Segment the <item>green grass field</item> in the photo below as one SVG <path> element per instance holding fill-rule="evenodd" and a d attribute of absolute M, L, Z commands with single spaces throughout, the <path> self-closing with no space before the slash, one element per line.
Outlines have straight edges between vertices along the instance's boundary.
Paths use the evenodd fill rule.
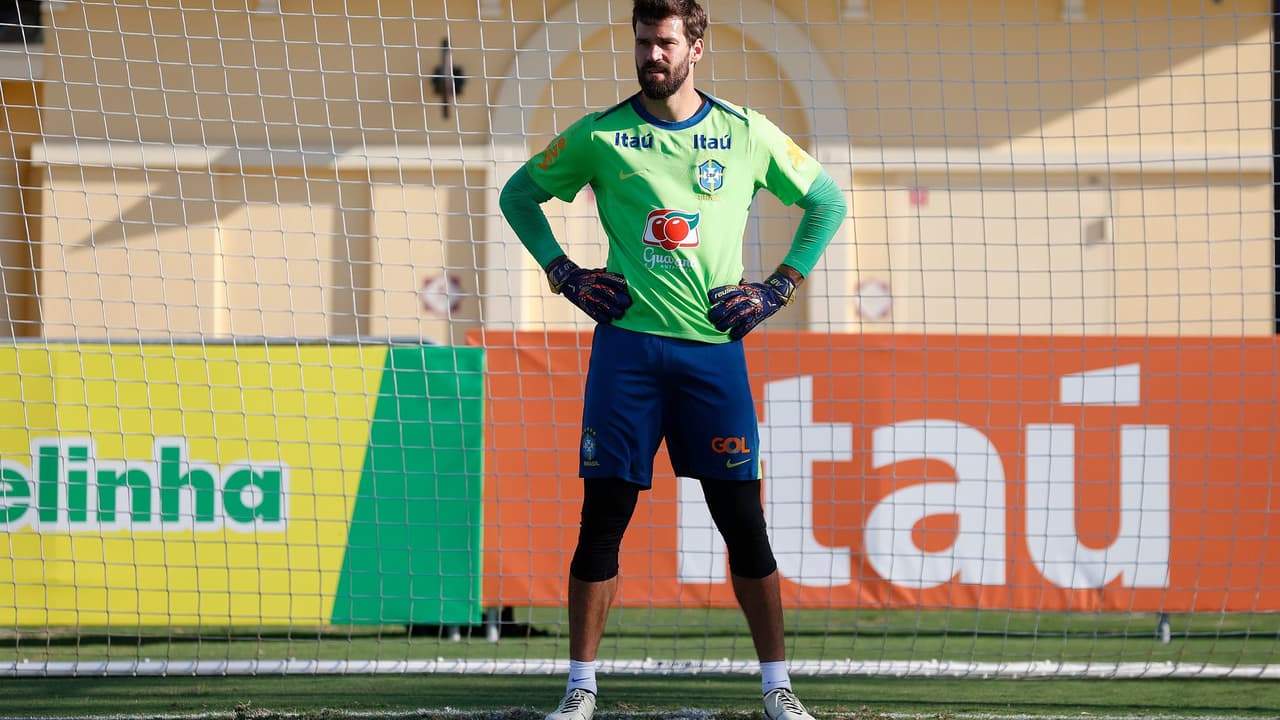
<path fill-rule="evenodd" d="M 787 615 L 792 660 L 893 660 L 1016 663 L 1035 661 L 1230 667 L 1280 665 L 1280 615 L 1181 615 L 1170 618 L 1171 642 L 1156 641 L 1156 615 L 999 613 L 955 610 L 929 611 L 797 611 Z M 519 675 L 412 674 L 230 677 L 13 677 L 0 680 L 0 717 L 47 718 L 210 716 L 234 718 L 304 717 L 486 717 L 538 720 L 559 699 L 565 679 L 555 673 Z M 820 718 L 1113 717 L 1136 718 L 1280 718 L 1280 681 L 1232 679 L 1022 679 L 796 675 L 795 688 Z M 497 643 L 488 642 L 480 629 L 456 642 L 432 632 L 409 634 L 404 627 L 185 631 L 9 632 L 0 637 L 0 664 L 157 660 L 273 660 L 563 659 L 568 655 L 564 613 L 556 608 L 521 611 L 508 631 L 534 629 L 536 637 L 516 637 L 510 631 Z M 615 610 L 600 659 L 752 660 L 751 643 L 739 614 L 733 610 Z M 759 718 L 759 681 L 751 675 L 602 676 L 600 718 L 646 717 Z"/>
<path fill-rule="evenodd" d="M 949 660 L 983 662 L 1057 661 L 1076 662 L 1200 663 L 1230 666 L 1280 664 L 1280 614 L 1178 615 L 1170 616 L 1171 643 L 1156 642 L 1157 616 L 1150 614 L 1052 613 L 1013 613 L 966 610 L 930 611 L 789 611 L 787 621 L 791 659 L 819 660 Z M 504 636 L 499 643 L 486 642 L 482 628 L 475 628 L 458 642 L 427 632 L 412 636 L 403 626 L 322 628 L 91 629 L 0 633 L 0 663 L 160 659 L 185 660 L 342 659 L 485 659 L 566 658 L 568 622 L 562 609 L 537 608 L 520 612 L 514 621 L 539 633 L 531 637 Z M 600 653 L 601 659 L 754 660 L 751 642 L 741 615 L 734 609 L 621 609 L 613 611 Z"/>

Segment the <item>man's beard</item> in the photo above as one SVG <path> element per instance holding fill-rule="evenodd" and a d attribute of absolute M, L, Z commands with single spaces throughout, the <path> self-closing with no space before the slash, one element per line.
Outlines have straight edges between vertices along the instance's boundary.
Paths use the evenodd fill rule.
<path fill-rule="evenodd" d="M 641 90 L 647 98 L 655 100 L 664 100 L 672 96 L 687 79 L 690 68 L 690 64 L 687 58 L 684 62 L 665 67 L 655 64 L 648 64 L 639 69 L 638 78 Z M 658 70 L 664 72 L 666 79 L 658 79 L 648 76 L 648 70 Z"/>

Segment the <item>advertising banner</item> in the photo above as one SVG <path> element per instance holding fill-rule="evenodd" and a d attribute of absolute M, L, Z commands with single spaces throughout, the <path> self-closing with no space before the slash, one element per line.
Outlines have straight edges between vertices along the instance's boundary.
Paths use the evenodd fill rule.
<path fill-rule="evenodd" d="M 1280 444 L 1279 349 L 1274 338 L 891 336 L 761 333 L 746 341 L 761 432 L 765 507 L 787 604 L 792 607 L 953 607 L 1055 610 L 1280 611 L 1280 489 L 1274 469 Z M 582 482 L 577 478 L 582 394 L 590 337 L 573 333 L 489 334 L 483 337 L 488 356 L 488 479 L 486 485 L 486 604 L 562 604 L 568 565 L 576 538 Z M 697 482 L 676 478 L 661 451 L 652 492 L 645 493 L 623 545 L 619 602 L 628 606 L 733 605 L 724 549 L 705 509 Z"/>
<path fill-rule="evenodd" d="M 0 560 L 0 623 L 7 626 L 274 625 L 341 623 L 472 624 L 480 615 L 483 353 L 482 349 L 410 346 L 261 344 L 249 345 L 85 344 L 0 348 L 0 531 L 9 549 Z"/>

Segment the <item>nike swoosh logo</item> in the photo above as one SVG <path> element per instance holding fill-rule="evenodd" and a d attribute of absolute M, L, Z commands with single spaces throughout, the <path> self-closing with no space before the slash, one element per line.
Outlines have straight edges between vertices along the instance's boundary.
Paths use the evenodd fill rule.
<path fill-rule="evenodd" d="M 737 461 L 729 460 L 726 461 L 726 468 L 732 468 L 751 462 L 751 458 L 747 458 L 742 460 Z"/>
<path fill-rule="evenodd" d="M 642 170 L 632 171 L 633 172 L 620 171 L 619 176 L 619 180 L 626 180 L 639 175 L 646 173 L 648 169 L 640 169 Z"/>

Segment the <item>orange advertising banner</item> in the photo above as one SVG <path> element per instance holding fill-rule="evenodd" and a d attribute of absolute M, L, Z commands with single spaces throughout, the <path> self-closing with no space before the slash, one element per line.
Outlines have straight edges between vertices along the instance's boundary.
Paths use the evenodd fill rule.
<path fill-rule="evenodd" d="M 953 607 L 1055 610 L 1280 611 L 1280 489 L 1275 462 L 1280 431 L 1280 348 L 1274 338 L 1022 337 L 758 333 L 746 341 L 761 432 L 765 508 L 788 607 Z M 577 531 L 582 482 L 577 476 L 582 390 L 591 341 L 587 333 L 484 333 L 471 338 L 487 349 L 488 407 L 484 602 L 499 605 L 560 605 Z M 733 606 L 725 554 L 694 481 L 676 478 L 661 453 L 652 490 L 644 495 L 623 544 L 618 602 L 626 606 Z"/>

